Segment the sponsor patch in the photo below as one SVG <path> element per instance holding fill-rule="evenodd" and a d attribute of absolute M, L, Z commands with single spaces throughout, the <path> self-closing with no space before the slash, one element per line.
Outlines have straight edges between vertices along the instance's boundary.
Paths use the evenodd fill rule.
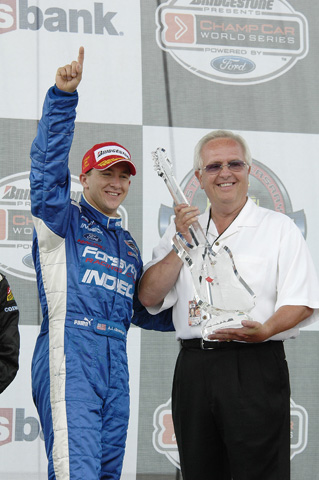
<path fill-rule="evenodd" d="M 137 259 L 138 259 L 139 250 L 138 249 L 134 241 L 130 240 L 125 240 L 125 244 L 134 252 L 128 251 L 128 255 L 133 256 Z"/>
<path fill-rule="evenodd" d="M 106 325 L 101 323 L 97 323 L 97 328 L 96 326 L 97 330 L 103 331 L 106 331 Z"/>
<path fill-rule="evenodd" d="M 104 146 L 99 149 L 95 150 L 94 154 L 97 163 L 101 158 L 108 157 L 112 157 L 105 160 L 107 162 L 106 165 L 113 162 L 115 158 L 120 157 L 118 158 L 123 158 L 130 159 L 130 157 L 127 151 L 119 146 L 115 145 L 107 147 Z M 102 165 L 101 161 L 99 164 Z"/>
<path fill-rule="evenodd" d="M 14 297 L 12 292 L 9 286 L 7 289 L 7 302 L 15 300 L 14 299 Z"/>
<path fill-rule="evenodd" d="M 86 239 L 91 241 L 92 242 L 101 242 L 102 240 L 101 238 L 96 235 L 92 233 L 87 233 L 83 235 Z"/>
<path fill-rule="evenodd" d="M 75 319 L 74 321 L 74 325 L 84 327 L 90 327 L 92 323 L 93 319 L 89 319 L 86 317 L 82 320 Z"/>
<path fill-rule="evenodd" d="M 127 332 L 124 326 L 118 323 L 105 320 L 101 319 L 97 319 L 94 323 L 94 330 L 97 334 L 114 337 L 125 341 Z"/>

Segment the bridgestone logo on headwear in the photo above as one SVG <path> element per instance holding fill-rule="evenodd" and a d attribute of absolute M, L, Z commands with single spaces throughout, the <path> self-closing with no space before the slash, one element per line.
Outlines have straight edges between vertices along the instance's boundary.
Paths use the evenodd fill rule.
<path fill-rule="evenodd" d="M 116 147 L 112 147 L 108 148 L 102 147 L 104 148 L 99 149 L 94 152 L 96 160 L 97 161 L 98 161 L 105 156 L 119 156 L 124 157 L 128 159 L 130 159 L 130 157 L 127 152 L 123 149 L 118 148 Z"/>

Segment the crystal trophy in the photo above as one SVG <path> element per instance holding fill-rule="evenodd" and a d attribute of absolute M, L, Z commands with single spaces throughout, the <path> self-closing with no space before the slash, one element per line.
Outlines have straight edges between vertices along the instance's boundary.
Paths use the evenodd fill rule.
<path fill-rule="evenodd" d="M 173 248 L 185 264 L 190 270 L 194 287 L 196 301 L 201 310 L 202 337 L 208 341 L 208 335 L 213 334 L 215 330 L 225 328 L 242 328 L 242 320 L 253 320 L 248 314 L 255 304 L 255 294 L 237 272 L 232 253 L 226 245 L 210 245 L 200 224 L 197 220 L 189 228 L 193 244 L 188 243 L 181 233 L 177 232 L 172 241 Z M 164 180 L 171 194 L 176 205 L 183 203 L 190 205 L 174 176 L 172 164 L 163 148 L 158 148 L 152 154 L 154 162 L 154 167 L 157 172 Z"/>

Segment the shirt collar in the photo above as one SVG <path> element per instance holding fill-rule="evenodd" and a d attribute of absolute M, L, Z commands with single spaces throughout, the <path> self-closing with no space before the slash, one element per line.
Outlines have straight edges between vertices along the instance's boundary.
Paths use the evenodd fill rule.
<path fill-rule="evenodd" d="M 254 227 L 258 225 L 260 221 L 260 218 L 258 214 L 258 207 L 252 199 L 248 197 L 247 201 L 244 206 L 240 212 L 231 224 L 219 238 L 224 239 L 237 232 L 239 228 L 243 226 L 248 227 Z M 206 234 L 209 217 L 209 208 L 200 216 L 200 223 Z M 209 225 L 208 234 L 212 235 L 215 238 L 219 236 L 213 220 L 211 218 Z"/>
<path fill-rule="evenodd" d="M 90 211 L 93 218 L 95 220 L 99 223 L 103 225 L 107 228 L 111 230 L 115 230 L 123 228 L 122 227 L 122 218 L 120 215 L 117 217 L 112 217 L 105 214 L 96 209 L 95 207 L 91 205 L 89 201 L 86 199 L 84 194 L 82 193 L 80 204 Z"/>

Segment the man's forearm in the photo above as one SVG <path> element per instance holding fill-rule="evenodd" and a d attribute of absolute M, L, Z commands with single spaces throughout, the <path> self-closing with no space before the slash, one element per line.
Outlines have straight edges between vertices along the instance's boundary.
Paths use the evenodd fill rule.
<path fill-rule="evenodd" d="M 151 307 L 160 304 L 168 293 L 176 283 L 181 268 L 183 263 L 174 251 L 171 251 L 164 259 L 152 266 L 145 272 L 140 281 L 139 290 L 139 299 L 144 306 Z"/>
<path fill-rule="evenodd" d="M 296 326 L 302 321 L 306 319 L 313 313 L 313 309 L 306 306 L 296 305 L 288 305 L 280 307 L 265 323 L 264 326 L 268 332 L 267 338 L 271 337 L 277 334 L 290 329 Z"/>

